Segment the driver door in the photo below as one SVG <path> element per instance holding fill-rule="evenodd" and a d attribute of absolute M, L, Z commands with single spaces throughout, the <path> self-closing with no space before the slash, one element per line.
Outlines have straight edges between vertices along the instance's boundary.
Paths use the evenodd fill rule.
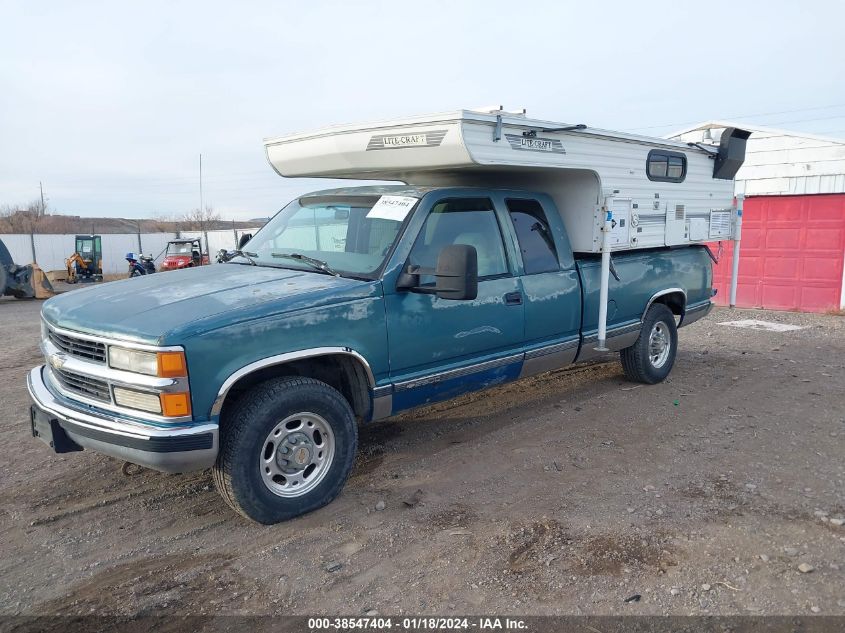
<path fill-rule="evenodd" d="M 514 276 L 501 231 L 501 221 L 491 200 L 484 198 L 448 198 L 433 204 L 414 242 L 407 263 L 434 270 L 441 248 L 454 244 L 467 244 L 475 247 L 478 255 L 478 294 L 475 300 L 443 300 L 432 294 L 385 287 L 391 377 L 394 384 L 393 412 L 452 397 L 471 391 L 515 379 L 520 373 L 524 323 L 523 302 L 520 281 Z M 420 275 L 420 286 L 434 287 L 434 275 Z"/>

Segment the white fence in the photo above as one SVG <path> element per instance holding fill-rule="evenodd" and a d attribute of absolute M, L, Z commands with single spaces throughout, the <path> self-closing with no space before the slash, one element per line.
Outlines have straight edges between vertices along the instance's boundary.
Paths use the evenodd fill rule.
<path fill-rule="evenodd" d="M 216 253 L 221 249 L 235 249 L 237 242 L 244 233 L 255 233 L 259 228 L 252 229 L 231 229 L 212 231 L 183 231 L 179 233 L 157 233 L 101 234 L 103 257 L 103 274 L 117 274 L 126 272 L 127 268 L 125 254 L 129 252 L 146 254 L 156 258 L 156 264 L 160 265 L 168 241 L 178 237 L 187 238 L 201 238 L 204 252 L 209 252 L 210 260 L 214 263 Z M 65 261 L 75 250 L 75 234 L 0 234 L 0 238 L 9 250 L 14 262 L 21 265 L 35 261 L 44 271 L 65 270 Z"/>

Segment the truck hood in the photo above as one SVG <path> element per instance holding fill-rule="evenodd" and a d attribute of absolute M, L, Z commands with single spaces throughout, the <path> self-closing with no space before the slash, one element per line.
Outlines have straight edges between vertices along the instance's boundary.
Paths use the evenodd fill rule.
<path fill-rule="evenodd" d="M 315 272 L 235 264 L 222 264 L 179 270 L 107 283 L 65 293 L 48 300 L 42 308 L 42 315 L 47 322 L 66 329 L 151 344 L 173 344 L 184 338 L 239 321 L 368 297 L 380 292 L 380 283 L 331 276 Z"/>

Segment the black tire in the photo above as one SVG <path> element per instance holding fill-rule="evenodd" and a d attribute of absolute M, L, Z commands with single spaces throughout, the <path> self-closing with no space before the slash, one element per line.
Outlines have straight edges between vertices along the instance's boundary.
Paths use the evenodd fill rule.
<path fill-rule="evenodd" d="M 244 517 L 263 524 L 274 524 L 309 512 L 328 504 L 340 493 L 352 469 L 357 449 L 357 426 L 351 406 L 339 392 L 321 381 L 302 377 L 283 377 L 269 380 L 258 385 L 240 397 L 221 422 L 220 447 L 213 474 L 216 487 L 227 504 Z M 271 490 L 272 482 L 265 483 L 264 469 L 270 448 L 271 464 L 276 469 L 275 460 L 284 458 L 279 452 L 285 436 L 274 445 L 270 436 L 282 421 L 292 417 L 296 419 L 305 412 L 316 415 L 329 429 L 334 449 L 332 459 L 313 488 L 298 496 L 281 496 Z"/>
<path fill-rule="evenodd" d="M 675 360 L 677 348 L 677 329 L 674 316 L 670 309 L 664 304 L 655 303 L 648 310 L 645 316 L 640 334 L 636 342 L 631 346 L 620 351 L 621 361 L 625 375 L 631 381 L 649 384 L 655 384 L 664 380 L 671 371 Z M 659 333 L 654 335 L 659 338 L 661 333 L 669 345 L 668 356 L 658 355 L 656 364 L 650 352 L 650 340 L 654 331 Z"/>

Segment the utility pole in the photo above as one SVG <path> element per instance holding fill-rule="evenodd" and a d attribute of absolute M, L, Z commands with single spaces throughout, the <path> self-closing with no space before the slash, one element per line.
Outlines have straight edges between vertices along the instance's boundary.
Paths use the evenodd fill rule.
<path fill-rule="evenodd" d="M 41 214 L 42 216 L 46 215 L 46 209 L 43 189 L 43 185 L 41 181 L 39 181 L 40 192 L 41 202 Z"/>
<path fill-rule="evenodd" d="M 203 197 L 202 174 L 202 155 L 200 152 L 199 157 L 199 186 L 200 200 L 199 217 L 201 237 L 200 240 L 201 241 L 200 250 L 202 253 L 202 235 L 204 235 L 204 218 Z"/>
<path fill-rule="evenodd" d="M 202 172 L 202 155 L 200 152 L 199 157 L 199 182 L 200 204 L 200 209 L 201 215 L 204 211 L 203 202 L 203 195 Z"/>

